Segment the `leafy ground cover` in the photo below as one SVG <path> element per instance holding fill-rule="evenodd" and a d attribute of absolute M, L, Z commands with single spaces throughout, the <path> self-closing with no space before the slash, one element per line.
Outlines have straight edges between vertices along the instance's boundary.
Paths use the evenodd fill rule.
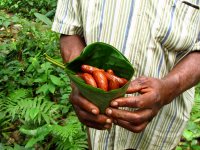
<path fill-rule="evenodd" d="M 183 134 L 182 139 L 178 146 L 177 146 L 176 150 L 200 150 L 200 84 L 196 86 L 195 103 L 192 110 L 191 115 L 191 117 Z"/>
<path fill-rule="evenodd" d="M 56 0 L 51 1 L 45 0 L 40 1 L 36 0 L 31 1 L 25 0 L 2 0 L 0 3 L 0 68 L 0 141 L 0 150 L 49 150 L 53 149 L 60 150 L 76 150 L 87 149 L 86 131 L 84 126 L 78 120 L 68 99 L 71 89 L 69 85 L 69 80 L 63 70 L 53 65 L 45 60 L 43 54 L 45 53 L 61 62 L 59 47 L 59 35 L 50 31 L 53 16 L 55 12 Z M 192 111 L 190 120 L 183 134 L 182 139 L 175 150 L 200 150 L 200 84 L 196 89 L 195 104 Z"/>
<path fill-rule="evenodd" d="M 66 150 L 70 149 L 75 150 L 87 148 L 87 143 L 85 129 L 80 123 L 72 110 L 72 106 L 67 99 L 71 90 L 69 84 L 69 80 L 63 70 L 53 65 L 45 60 L 43 54 L 47 53 L 61 62 L 59 51 L 58 42 L 59 35 L 51 32 L 48 18 L 40 14 L 34 14 L 40 19 L 44 21 L 38 23 L 16 15 L 9 15 L 1 10 L 0 15 L 0 69 L 1 67 L 0 76 L 0 149 L 13 150 L 51 149 Z"/>

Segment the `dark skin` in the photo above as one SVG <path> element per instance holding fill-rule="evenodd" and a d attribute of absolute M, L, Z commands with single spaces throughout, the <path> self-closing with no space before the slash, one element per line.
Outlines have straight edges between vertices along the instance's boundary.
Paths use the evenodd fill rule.
<path fill-rule="evenodd" d="M 114 123 L 128 130 L 137 133 L 143 131 L 151 120 L 156 116 L 161 108 L 167 104 L 173 101 L 173 99 L 180 95 L 181 93 L 197 84 L 200 80 L 200 52 L 192 52 L 185 57 L 162 79 L 147 77 L 142 76 L 132 81 L 126 93 L 140 93 L 140 96 L 121 97 L 112 101 L 110 107 L 106 109 L 105 114 L 100 114 L 98 108 L 82 96 L 79 91 L 75 86 L 72 86 L 72 92 L 70 96 L 70 100 L 74 107 L 78 117 L 81 122 L 89 127 L 95 128 L 100 130 L 107 129 L 111 128 L 113 122 Z M 77 57 L 85 46 L 84 40 L 77 35 L 70 36 L 62 35 L 60 40 L 61 48 L 61 53 L 64 61 L 67 62 L 72 60 Z M 119 107 L 123 107 L 138 108 L 137 111 L 131 111 L 116 109 Z"/>

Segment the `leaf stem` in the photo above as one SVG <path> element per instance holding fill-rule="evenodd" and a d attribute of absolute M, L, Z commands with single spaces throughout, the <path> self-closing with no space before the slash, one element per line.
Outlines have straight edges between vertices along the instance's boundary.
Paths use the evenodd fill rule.
<path fill-rule="evenodd" d="M 64 69 L 66 68 L 64 64 L 57 61 L 52 58 L 45 53 L 44 54 L 45 58 L 50 62 Z"/>

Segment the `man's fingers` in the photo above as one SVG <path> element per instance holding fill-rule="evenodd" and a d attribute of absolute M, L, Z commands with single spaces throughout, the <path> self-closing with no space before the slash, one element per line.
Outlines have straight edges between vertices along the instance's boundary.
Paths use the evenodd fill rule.
<path fill-rule="evenodd" d="M 143 77 L 140 77 L 132 81 L 129 86 L 126 92 L 128 94 L 135 93 L 136 92 L 140 92 L 140 90 L 146 87 L 146 85 L 145 87 L 147 80 L 148 82 L 147 77 L 141 76 Z"/>
<path fill-rule="evenodd" d="M 115 120 L 119 120 L 117 119 L 123 120 L 128 122 L 132 122 L 130 123 L 134 125 L 139 125 L 149 121 L 152 120 L 152 119 L 155 115 L 151 109 L 141 109 L 131 112 L 133 111 L 129 111 L 117 109 L 111 108 L 107 108 L 106 110 L 106 114 L 111 117 Z"/>
<path fill-rule="evenodd" d="M 123 120 L 117 119 L 119 120 L 115 120 L 114 123 L 126 129 L 135 133 L 138 133 L 144 130 L 148 124 L 150 122 L 145 122 L 137 126 L 136 126 L 129 122 Z"/>
<path fill-rule="evenodd" d="M 79 107 L 75 105 L 74 104 L 74 108 L 77 115 L 80 121 L 88 126 L 92 127 L 91 126 L 91 123 L 93 123 L 93 127 L 97 128 L 96 127 L 97 124 L 99 126 L 97 127 L 105 128 L 106 125 L 109 126 L 107 125 L 111 126 L 113 121 L 112 119 L 107 116 L 102 114 L 98 115 L 94 115 L 83 110 Z"/>
<path fill-rule="evenodd" d="M 98 115 L 100 113 L 99 108 L 80 95 L 80 93 L 76 94 L 78 93 L 74 94 L 75 92 L 79 92 L 75 87 L 70 96 L 70 100 L 73 105 L 77 105 L 78 106 L 82 109 L 93 114 Z"/>
<path fill-rule="evenodd" d="M 80 121 L 81 122 L 87 126 L 93 128 L 101 130 L 106 129 L 108 129 L 112 127 L 112 119 L 105 115 L 101 114 L 99 114 L 99 110 L 98 107 L 93 104 L 83 97 L 79 92 L 79 91 L 76 86 L 72 86 L 72 92 L 70 96 L 70 100 Z"/>
<path fill-rule="evenodd" d="M 138 96 L 124 97 L 116 99 L 115 100 L 111 102 L 111 106 L 114 107 L 124 107 L 141 108 L 149 108 L 156 104 L 158 106 L 162 105 L 158 102 L 159 97 L 156 93 L 150 92 L 152 93 L 146 93 Z"/>

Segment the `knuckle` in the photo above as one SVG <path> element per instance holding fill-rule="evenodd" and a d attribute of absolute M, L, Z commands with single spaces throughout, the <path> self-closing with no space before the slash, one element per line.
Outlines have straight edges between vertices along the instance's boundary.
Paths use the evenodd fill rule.
<path fill-rule="evenodd" d="M 96 120 L 96 122 L 100 123 L 101 124 L 106 122 L 106 121 L 105 117 L 99 116 L 98 116 Z"/>
<path fill-rule="evenodd" d="M 137 100 L 136 98 L 135 103 L 136 107 L 140 108 L 144 108 L 144 102 L 141 100 Z"/>
<path fill-rule="evenodd" d="M 125 106 L 129 106 L 130 104 L 134 103 L 132 98 L 127 98 L 125 102 L 124 100 L 125 104 Z"/>
<path fill-rule="evenodd" d="M 152 91 L 152 96 L 154 99 L 158 99 L 159 95 L 158 92 L 154 91 Z"/>
<path fill-rule="evenodd" d="M 136 114 L 135 115 L 133 121 L 136 125 L 137 124 L 141 123 L 142 118 L 141 117 L 140 115 Z"/>

